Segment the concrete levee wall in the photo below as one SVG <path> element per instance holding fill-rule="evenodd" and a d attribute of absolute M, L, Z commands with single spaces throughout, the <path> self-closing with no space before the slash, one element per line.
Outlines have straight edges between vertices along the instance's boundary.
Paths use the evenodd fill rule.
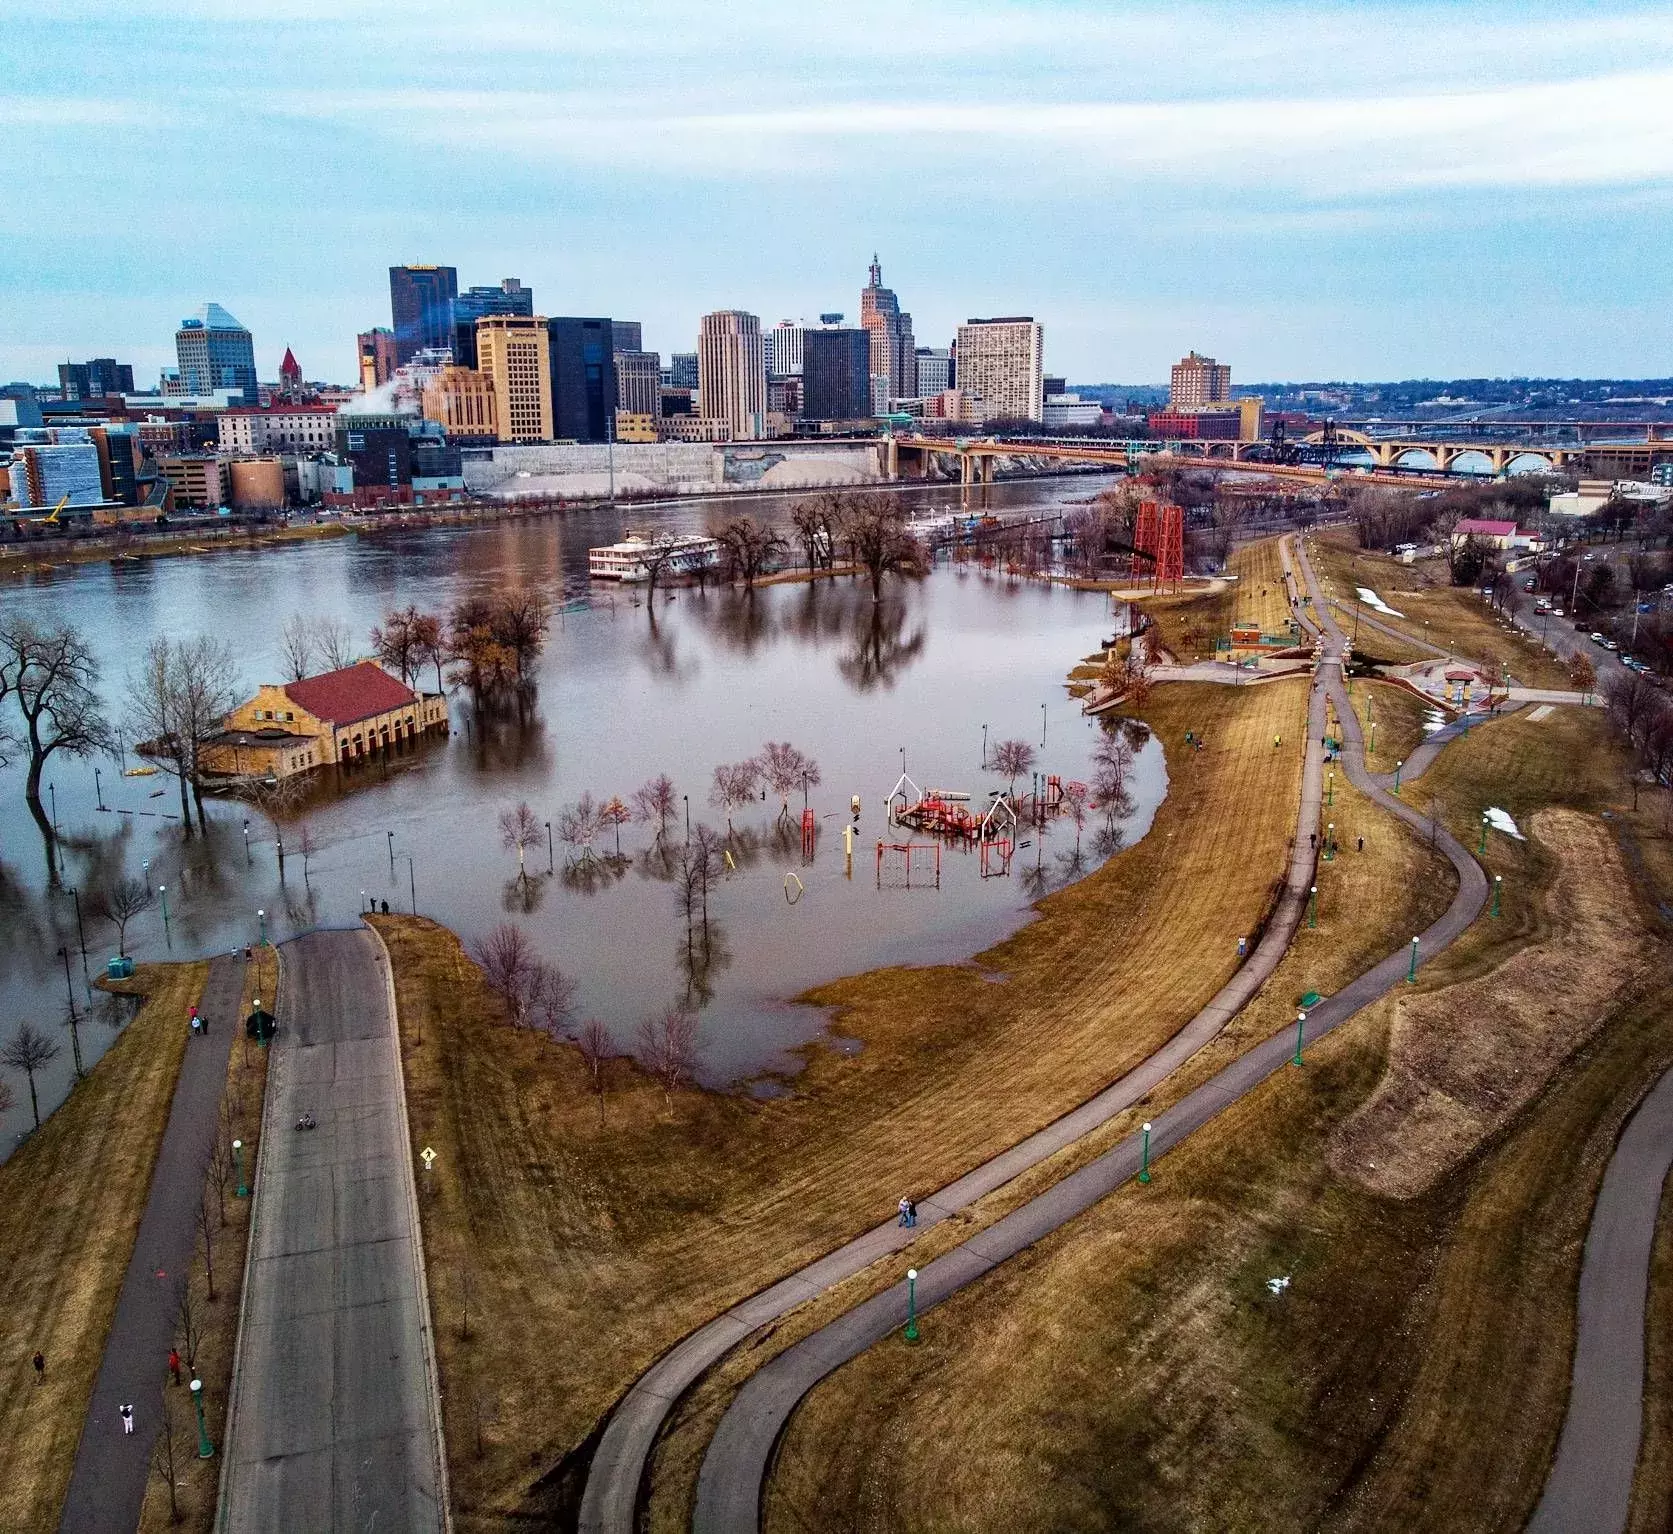
<path fill-rule="evenodd" d="M 824 445 L 793 443 L 695 444 L 671 443 L 614 445 L 614 487 L 617 494 L 700 495 L 735 489 L 788 489 L 871 483 L 881 479 L 878 451 L 872 443 Z M 525 496 L 578 498 L 607 495 L 611 481 L 611 450 L 606 444 L 560 444 L 552 445 L 514 445 L 464 451 L 463 472 L 466 490 L 475 495 L 508 497 Z"/>

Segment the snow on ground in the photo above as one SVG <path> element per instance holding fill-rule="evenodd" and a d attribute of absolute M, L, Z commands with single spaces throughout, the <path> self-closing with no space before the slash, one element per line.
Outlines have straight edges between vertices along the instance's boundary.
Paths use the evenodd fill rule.
<path fill-rule="evenodd" d="M 1374 590 L 1368 588 L 1358 587 L 1357 590 L 1360 601 L 1379 613 L 1403 619 L 1406 615 L 1386 605 Z"/>
<path fill-rule="evenodd" d="M 1525 840 L 1511 816 L 1501 808 L 1489 807 L 1485 813 L 1490 825 L 1494 828 L 1518 840 Z"/>
<path fill-rule="evenodd" d="M 1422 727 L 1425 735 L 1437 732 L 1445 727 L 1447 720 L 1444 714 L 1437 710 L 1432 710 L 1427 713 Z"/>

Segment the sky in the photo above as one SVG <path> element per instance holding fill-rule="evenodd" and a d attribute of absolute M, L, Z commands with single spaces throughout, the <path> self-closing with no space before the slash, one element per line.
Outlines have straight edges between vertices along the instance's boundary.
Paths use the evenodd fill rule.
<path fill-rule="evenodd" d="M 1047 370 L 1080 381 L 1156 382 L 1191 347 L 1230 363 L 1235 380 L 1499 376 L 1666 376 L 1673 369 L 1673 38 L 1664 5 L 1560 3 L 1130 5 L 1117 0 L 800 1 L 572 0 L 0 0 L 0 126 L 9 192 L 0 222 L 0 379 L 54 380 L 56 361 L 114 354 L 147 381 L 172 360 L 176 324 L 208 299 L 222 303 L 254 331 L 260 375 L 271 379 L 288 344 L 309 378 L 352 381 L 356 331 L 389 321 L 387 266 L 408 261 L 456 265 L 462 287 L 515 275 L 534 287 L 537 312 L 640 319 L 650 349 L 692 350 L 703 311 L 745 307 L 768 323 L 837 309 L 855 318 L 873 250 L 924 345 L 945 346 L 967 316 L 1030 313 L 1045 324 Z"/>

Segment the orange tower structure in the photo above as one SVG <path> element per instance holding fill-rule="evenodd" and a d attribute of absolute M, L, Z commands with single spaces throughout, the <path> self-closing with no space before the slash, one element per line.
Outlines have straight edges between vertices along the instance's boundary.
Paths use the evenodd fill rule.
<path fill-rule="evenodd" d="M 1158 589 L 1166 586 L 1177 592 L 1183 580 L 1184 513 L 1180 506 L 1164 503 L 1160 509 L 1159 535 L 1156 547 L 1155 582 Z"/>
<path fill-rule="evenodd" d="M 1153 575 L 1156 569 L 1159 540 L 1159 523 L 1157 502 L 1147 500 L 1140 503 L 1137 514 L 1133 539 L 1133 552 L 1131 564 L 1131 575 L 1135 580 Z"/>

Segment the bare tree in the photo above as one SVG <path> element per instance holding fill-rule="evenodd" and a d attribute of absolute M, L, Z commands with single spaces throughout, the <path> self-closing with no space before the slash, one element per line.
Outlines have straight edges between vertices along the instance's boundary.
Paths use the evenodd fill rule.
<path fill-rule="evenodd" d="M 187 743 L 189 767 L 200 830 L 208 830 L 202 795 L 202 750 L 207 741 L 224 728 L 226 716 L 237 704 L 239 688 L 236 662 L 227 642 L 204 635 L 178 642 L 176 727 Z"/>
<path fill-rule="evenodd" d="M 761 775 L 771 790 L 781 796 L 781 818 L 788 817 L 788 796 L 796 790 L 818 785 L 822 779 L 818 762 L 787 742 L 769 742 L 765 744 L 757 762 Z"/>
<path fill-rule="evenodd" d="M 280 647 L 281 659 L 288 681 L 301 681 L 309 675 L 312 669 L 315 646 L 311 621 L 301 614 L 293 614 L 280 630 Z"/>
<path fill-rule="evenodd" d="M 213 1267 L 214 1253 L 214 1239 L 218 1226 L 216 1207 L 212 1199 L 209 1186 L 205 1182 L 192 1220 L 202 1243 L 206 1274 L 206 1299 L 213 1304 L 216 1297 Z"/>
<path fill-rule="evenodd" d="M 82 757 L 110 748 L 111 736 L 98 693 L 99 665 L 91 647 L 75 627 L 41 628 L 22 616 L 0 619 L 0 666 L 8 680 L 6 685 L 22 718 L 28 763 L 25 778 L 25 800 L 47 846 L 52 880 L 56 882 L 56 832 L 41 799 L 42 774 L 54 754 Z"/>
<path fill-rule="evenodd" d="M 664 773 L 650 779 L 632 794 L 635 819 L 642 823 L 657 823 L 656 839 L 659 843 L 665 838 L 669 820 L 675 811 L 676 791 L 673 781 Z"/>
<path fill-rule="evenodd" d="M 830 568 L 832 561 L 836 512 L 835 497 L 825 494 L 798 501 L 791 510 L 790 520 L 806 559 L 806 565 L 811 574 L 821 567 Z"/>
<path fill-rule="evenodd" d="M 583 1022 L 574 1038 L 589 1075 L 591 1090 L 597 1095 L 600 1127 L 604 1125 L 605 1106 L 604 1097 L 603 1061 L 613 1049 L 613 1042 L 607 1028 L 600 1019 L 590 1018 Z"/>
<path fill-rule="evenodd" d="M 403 683 L 409 683 L 419 663 L 416 627 L 421 617 L 415 606 L 410 605 L 405 609 L 389 611 L 381 625 L 374 625 L 369 634 L 374 658 L 387 669 L 396 673 Z"/>
<path fill-rule="evenodd" d="M 515 1027 L 535 1026 L 555 1037 L 562 1033 L 572 1013 L 575 985 L 555 966 L 540 959 L 522 930 L 511 923 L 501 923 L 469 950 L 471 959 L 480 967 L 487 988 L 503 1000 Z"/>
<path fill-rule="evenodd" d="M 600 805 L 597 813 L 600 829 L 613 829 L 615 840 L 615 856 L 621 857 L 620 833 L 622 827 L 630 823 L 634 818 L 634 813 L 619 796 L 613 796 Z"/>
<path fill-rule="evenodd" d="M 310 827 L 304 822 L 299 829 L 297 841 L 298 849 L 303 861 L 305 887 L 311 888 L 309 877 L 311 856 L 317 848 Z"/>
<path fill-rule="evenodd" d="M 503 845 L 517 854 L 520 880 L 526 880 L 525 854 L 528 848 L 537 845 L 542 838 L 542 824 L 525 800 L 515 806 L 502 811 L 498 819 Z"/>
<path fill-rule="evenodd" d="M 527 681 L 535 661 L 542 652 L 550 625 L 551 607 L 545 597 L 532 589 L 522 588 L 503 593 L 493 605 L 491 624 L 495 639 L 514 657 L 513 664 L 518 682 Z"/>
<path fill-rule="evenodd" d="M 129 689 L 132 726 L 141 739 L 137 750 L 165 764 L 178 781 L 185 834 L 192 835 L 192 806 L 195 799 L 199 828 L 207 829 L 201 789 L 201 752 L 208 739 L 224 726 L 225 716 L 237 700 L 236 666 L 227 642 L 204 636 L 176 641 L 160 635 L 149 644 L 136 671 L 129 676 Z"/>
<path fill-rule="evenodd" d="M 199 1306 L 196 1292 L 187 1273 L 179 1273 L 174 1282 L 174 1329 L 179 1349 L 189 1369 L 195 1374 L 197 1366 L 197 1352 L 202 1341 L 205 1328 L 205 1318 Z"/>
<path fill-rule="evenodd" d="M 729 579 L 741 579 L 746 590 L 752 590 L 757 579 L 771 568 L 787 551 L 787 542 L 778 532 L 745 512 L 731 517 L 718 516 L 711 519 L 707 532 L 723 546 Z"/>
<path fill-rule="evenodd" d="M 233 1158 L 230 1146 L 230 1133 L 217 1132 L 211 1140 L 207 1156 L 207 1170 L 209 1178 L 217 1193 L 219 1225 L 224 1226 L 226 1222 L 226 1201 L 233 1170 Z M 223 1111 L 219 1128 L 226 1131 L 230 1129 Z"/>
<path fill-rule="evenodd" d="M 188 1438 L 180 1423 L 168 1386 L 164 1384 L 159 1393 L 159 1428 L 152 1447 L 150 1464 L 153 1474 L 167 1486 L 170 1508 L 170 1523 L 179 1523 L 182 1517 L 178 1495 L 179 1480 L 190 1452 Z"/>
<path fill-rule="evenodd" d="M 119 956 L 125 956 L 125 932 L 127 924 L 150 904 L 150 888 L 144 880 L 131 876 L 122 876 L 106 889 L 102 897 L 103 909 L 118 929 Z"/>
<path fill-rule="evenodd" d="M 726 812 L 729 833 L 732 829 L 732 813 L 753 800 L 761 777 L 761 764 L 753 757 L 737 763 L 720 765 L 715 768 L 710 802 Z"/>
<path fill-rule="evenodd" d="M 46 1034 L 29 1022 L 21 1023 L 12 1038 L 0 1051 L 0 1064 L 25 1074 L 27 1078 L 35 1128 L 41 1127 L 35 1077 L 36 1072 L 45 1069 L 61 1052 L 61 1047 Z"/>
<path fill-rule="evenodd" d="M 907 528 L 905 509 L 892 497 L 878 493 L 859 493 L 844 498 L 840 524 L 842 537 L 854 563 L 868 575 L 874 601 L 881 600 L 882 582 L 888 574 L 914 579 L 923 576 L 927 567 L 922 547 Z"/>
<path fill-rule="evenodd" d="M 1064 803 L 1076 830 L 1075 852 L 1078 859 L 1083 831 L 1086 822 L 1090 793 L 1089 785 L 1076 779 L 1065 785 L 1063 793 Z"/>
<path fill-rule="evenodd" d="M 997 743 L 989 754 L 993 770 L 1008 780 L 1010 796 L 1014 798 L 1016 779 L 1033 768 L 1036 758 L 1035 750 L 1030 743 L 1019 739 L 1009 739 Z"/>
<path fill-rule="evenodd" d="M 569 850 L 568 858 L 572 862 L 589 862 L 593 857 L 591 845 L 602 827 L 599 809 L 590 792 L 585 792 L 576 803 L 563 809 L 557 819 L 557 833 Z"/>
<path fill-rule="evenodd" d="M 529 998 L 528 1014 L 532 1025 L 556 1040 L 564 1035 L 573 1015 L 576 984 L 555 965 L 537 959 L 533 966 L 528 986 Z"/>
<path fill-rule="evenodd" d="M 447 658 L 444 626 L 440 615 L 419 612 L 412 619 L 412 655 L 415 673 L 420 665 L 433 665 L 436 675 L 437 693 L 445 693 L 442 668 Z"/>
<path fill-rule="evenodd" d="M 657 585 L 674 570 L 675 548 L 670 541 L 663 539 L 649 542 L 638 558 L 639 565 L 645 574 L 647 590 L 647 609 L 654 623 L 654 596 Z"/>
<path fill-rule="evenodd" d="M 663 1088 L 668 1112 L 673 1111 L 673 1094 L 695 1074 L 698 1058 L 698 1016 L 681 1002 L 667 1008 L 659 1017 L 642 1022 L 638 1032 L 640 1061 Z"/>
<path fill-rule="evenodd" d="M 355 664 L 358 659 L 352 631 L 347 623 L 339 619 L 327 617 L 315 620 L 313 626 L 313 639 L 318 652 L 328 670 L 344 669 Z"/>

